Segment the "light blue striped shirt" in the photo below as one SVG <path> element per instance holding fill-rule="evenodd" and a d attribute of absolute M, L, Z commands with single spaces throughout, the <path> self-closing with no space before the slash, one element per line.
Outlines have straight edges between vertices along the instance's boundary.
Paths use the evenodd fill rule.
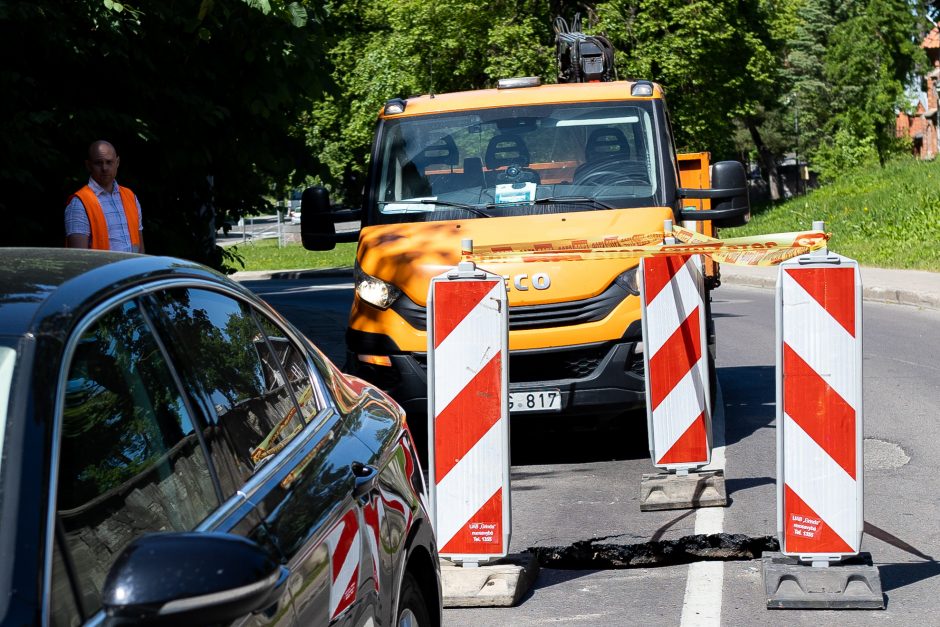
<path fill-rule="evenodd" d="M 114 182 L 112 192 L 108 193 L 90 177 L 88 184 L 97 197 L 102 208 L 108 231 L 110 246 L 112 251 L 137 252 L 132 244 L 117 182 Z M 74 234 L 91 235 L 91 226 L 84 206 L 78 197 L 73 197 L 65 209 L 65 224 L 66 236 Z M 139 229 L 143 231 L 143 225 L 140 205 L 135 194 L 135 203 L 137 208 Z"/>

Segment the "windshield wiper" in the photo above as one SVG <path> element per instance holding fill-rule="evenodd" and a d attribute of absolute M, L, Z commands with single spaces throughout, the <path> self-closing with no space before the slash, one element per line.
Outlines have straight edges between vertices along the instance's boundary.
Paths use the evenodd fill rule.
<path fill-rule="evenodd" d="M 444 200 L 435 200 L 426 198 L 414 201 L 406 201 L 409 202 L 415 202 L 422 204 L 438 205 L 443 206 L 463 209 L 481 217 L 489 218 L 493 216 L 478 207 L 470 204 Z"/>
<path fill-rule="evenodd" d="M 593 197 L 585 196 L 552 196 L 548 197 L 535 199 L 532 203 L 536 205 L 545 204 L 587 203 L 605 209 L 613 209 L 613 207 Z"/>

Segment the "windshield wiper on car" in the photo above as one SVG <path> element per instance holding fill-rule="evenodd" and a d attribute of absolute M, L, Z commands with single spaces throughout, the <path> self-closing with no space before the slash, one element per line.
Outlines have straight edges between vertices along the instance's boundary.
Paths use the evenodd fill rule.
<path fill-rule="evenodd" d="M 599 208 L 608 209 L 613 209 L 613 207 L 593 197 L 587 196 L 551 196 L 543 198 L 537 198 L 531 203 L 536 205 L 543 204 L 570 204 L 587 203 Z"/>
<path fill-rule="evenodd" d="M 472 204 L 444 200 L 423 198 L 423 199 L 408 201 L 423 204 L 437 205 L 462 209 L 472 213 L 481 217 L 489 218 L 493 216 L 482 209 Z"/>

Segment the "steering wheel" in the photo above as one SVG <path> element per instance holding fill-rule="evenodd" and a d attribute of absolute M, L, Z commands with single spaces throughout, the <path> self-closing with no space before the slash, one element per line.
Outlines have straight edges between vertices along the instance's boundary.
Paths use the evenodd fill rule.
<path fill-rule="evenodd" d="M 644 172 L 638 170 L 635 163 L 621 160 L 604 160 L 599 162 L 585 164 L 580 167 L 581 172 L 575 171 L 573 185 L 649 185 L 649 181 Z"/>
<path fill-rule="evenodd" d="M 606 186 L 627 185 L 649 185 L 649 181 L 643 178 L 639 178 L 634 174 L 607 170 L 603 170 L 587 174 L 575 183 L 581 185 L 602 185 Z"/>
<path fill-rule="evenodd" d="M 541 180 L 539 174 L 520 163 L 511 163 L 503 170 L 498 171 L 495 178 L 496 182 L 500 184 L 507 184 L 533 182 L 540 185 Z"/>

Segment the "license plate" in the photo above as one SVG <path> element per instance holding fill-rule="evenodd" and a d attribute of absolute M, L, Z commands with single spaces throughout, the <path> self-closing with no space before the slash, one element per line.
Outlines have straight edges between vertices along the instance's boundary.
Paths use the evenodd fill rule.
<path fill-rule="evenodd" d="M 513 412 L 540 411 L 560 411 L 561 407 L 561 396 L 559 390 L 539 390 L 541 391 L 521 392 L 513 392 L 509 394 L 509 410 Z"/>

